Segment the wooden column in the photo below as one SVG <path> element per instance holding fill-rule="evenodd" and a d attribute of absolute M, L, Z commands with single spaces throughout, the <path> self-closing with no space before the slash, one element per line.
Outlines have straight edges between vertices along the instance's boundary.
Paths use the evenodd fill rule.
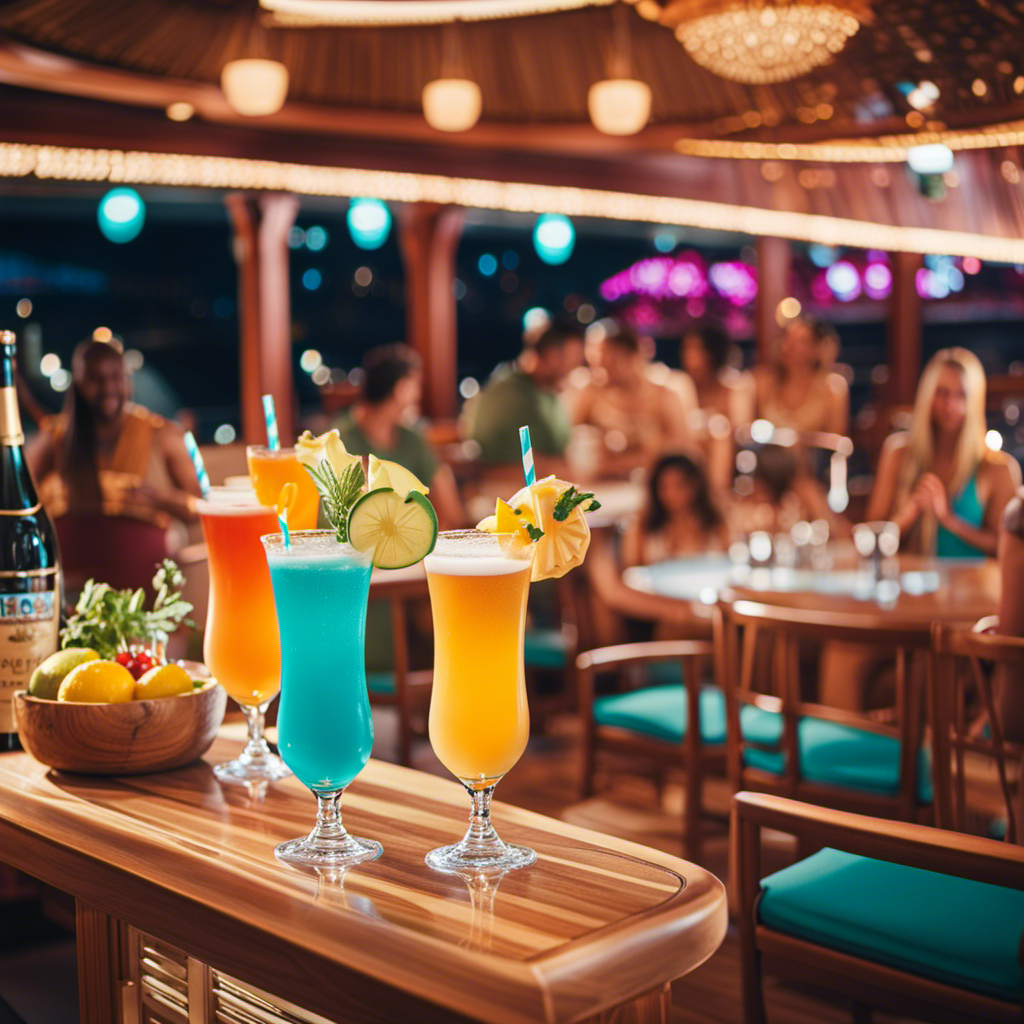
<path fill-rule="evenodd" d="M 464 218 L 463 208 L 429 203 L 414 203 L 403 208 L 399 221 L 401 249 L 405 273 L 407 320 L 407 341 L 421 356 L 424 367 L 424 412 L 434 418 L 454 418 L 457 410 L 457 310 L 453 287 L 455 278 L 455 259 Z"/>
<path fill-rule="evenodd" d="M 887 394 L 889 405 L 913 404 L 921 368 L 922 330 L 922 307 L 916 284 L 917 271 L 923 266 L 923 256 L 912 253 L 892 253 L 891 258 L 893 285 L 889 309 L 887 344 L 889 371 Z"/>
<path fill-rule="evenodd" d="M 765 363 L 769 359 L 771 346 L 780 329 L 776 318 L 777 308 L 780 302 L 790 294 L 791 258 L 791 245 L 788 240 L 772 237 L 760 237 L 757 241 L 758 273 L 758 293 L 756 303 L 756 354 L 758 363 Z"/>
<path fill-rule="evenodd" d="M 256 196 L 234 193 L 225 198 L 234 232 L 234 252 L 238 270 L 238 297 L 240 336 L 241 409 L 242 434 L 247 443 L 264 443 L 266 436 L 261 396 L 265 393 L 273 394 L 280 432 L 286 443 L 294 435 L 295 423 L 287 238 L 298 210 L 298 200 L 292 195 L 275 193 Z"/>

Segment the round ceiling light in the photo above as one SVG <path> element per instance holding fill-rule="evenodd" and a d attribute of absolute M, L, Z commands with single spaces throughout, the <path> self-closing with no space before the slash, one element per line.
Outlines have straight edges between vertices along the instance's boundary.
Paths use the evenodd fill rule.
<path fill-rule="evenodd" d="M 440 131 L 451 132 L 463 132 L 473 127 L 479 119 L 482 108 L 482 97 L 479 85 L 473 80 L 462 78 L 441 78 L 427 83 L 422 92 L 422 103 L 425 118 L 430 126 Z"/>
<path fill-rule="evenodd" d="M 609 135 L 623 136 L 634 135 L 644 128 L 650 116 L 652 94 L 650 88 L 645 82 L 627 78 L 615 78 L 600 81 L 591 86 L 588 93 L 588 111 L 592 122 L 599 131 Z"/>
<path fill-rule="evenodd" d="M 735 81 L 758 84 L 789 80 L 831 60 L 871 15 L 867 0 L 764 0 L 684 0 L 671 8 L 673 16 L 680 19 L 675 33 L 694 61 L 721 77 Z"/>
<path fill-rule="evenodd" d="M 221 74 L 221 86 L 229 104 L 236 113 L 249 117 L 266 116 L 277 112 L 284 104 L 288 92 L 289 76 L 287 68 L 279 62 L 260 58 L 246 58 L 232 61 L 224 65 Z"/>
<path fill-rule="evenodd" d="M 138 236 L 142 229 L 145 219 L 145 205 L 139 194 L 133 189 L 126 187 L 117 187 L 107 192 L 100 201 L 97 213 L 98 224 L 102 233 L 108 240 L 120 244 L 129 242 Z"/>

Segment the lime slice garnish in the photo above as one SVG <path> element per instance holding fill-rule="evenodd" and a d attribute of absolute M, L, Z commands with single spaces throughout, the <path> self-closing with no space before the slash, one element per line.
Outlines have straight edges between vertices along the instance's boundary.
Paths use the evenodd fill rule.
<path fill-rule="evenodd" d="M 351 510 L 348 521 L 348 540 L 359 551 L 371 551 L 373 564 L 379 568 L 398 569 L 417 563 L 433 550 L 438 532 L 437 518 L 431 503 L 421 492 L 413 490 L 404 498 L 391 487 L 382 487 L 370 491 L 356 502 Z"/>

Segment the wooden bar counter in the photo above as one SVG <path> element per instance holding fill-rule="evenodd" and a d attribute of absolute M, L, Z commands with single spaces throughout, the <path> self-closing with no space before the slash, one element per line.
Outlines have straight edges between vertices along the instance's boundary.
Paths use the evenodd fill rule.
<path fill-rule="evenodd" d="M 382 841 L 384 857 L 352 869 L 340 881 L 306 873 L 275 861 L 274 844 L 309 831 L 315 815 L 315 800 L 301 784 L 291 779 L 260 796 L 218 784 L 209 766 L 237 754 L 237 744 L 221 738 L 201 762 L 170 773 L 115 778 L 86 777 L 52 772 L 25 753 L 0 754 L 0 859 L 75 896 L 77 903 L 82 1024 L 204 1024 L 259 1021 L 429 1024 L 472 1020 L 498 1024 L 587 1021 L 654 1024 L 670 1018 L 669 984 L 710 958 L 726 933 L 726 905 L 723 884 L 700 867 L 629 842 L 593 833 L 498 803 L 494 819 L 504 839 L 533 846 L 540 856 L 535 866 L 493 879 L 435 873 L 422 862 L 427 850 L 462 836 L 470 801 L 458 783 L 372 760 L 342 801 L 350 831 Z"/>

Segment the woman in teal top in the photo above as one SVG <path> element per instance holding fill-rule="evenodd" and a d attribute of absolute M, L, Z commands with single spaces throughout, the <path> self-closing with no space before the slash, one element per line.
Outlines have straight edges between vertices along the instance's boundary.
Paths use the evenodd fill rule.
<path fill-rule="evenodd" d="M 867 520 L 891 519 L 901 528 L 901 549 L 946 558 L 995 557 L 1000 518 L 1021 479 L 1020 467 L 1012 457 L 986 447 L 986 380 L 982 365 L 974 354 L 960 347 L 939 351 L 925 367 L 917 392 L 910 431 L 891 435 L 884 445 L 867 514 Z"/>

